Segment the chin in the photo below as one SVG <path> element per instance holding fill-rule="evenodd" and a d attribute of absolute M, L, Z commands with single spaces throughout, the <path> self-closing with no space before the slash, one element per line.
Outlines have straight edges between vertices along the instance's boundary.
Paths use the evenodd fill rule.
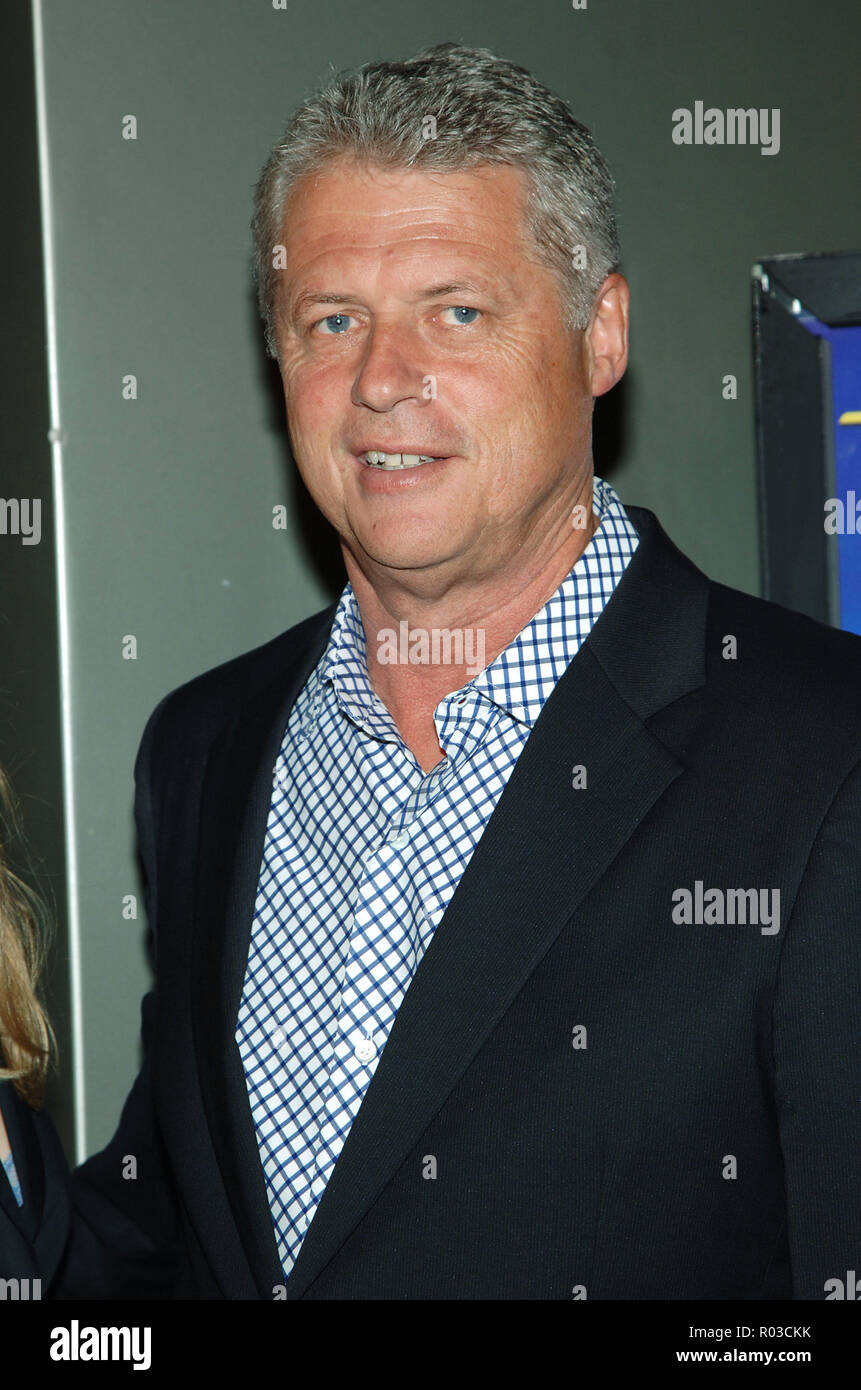
<path fill-rule="evenodd" d="M 414 512 L 399 519 L 395 516 L 383 517 L 366 516 L 347 518 L 350 529 L 361 547 L 367 554 L 383 563 L 398 563 L 411 564 L 414 558 L 421 564 L 423 555 L 432 560 L 439 551 L 452 550 L 454 521 L 431 513 L 424 515 Z"/>
<path fill-rule="evenodd" d="M 451 553 L 450 539 L 448 545 L 438 544 L 429 544 L 427 538 L 416 539 L 415 544 L 405 544 L 403 538 L 397 538 L 388 543 L 376 536 L 368 539 L 368 543 L 362 546 L 365 553 L 379 566 L 399 570 L 418 570 L 439 564 L 449 557 Z"/>

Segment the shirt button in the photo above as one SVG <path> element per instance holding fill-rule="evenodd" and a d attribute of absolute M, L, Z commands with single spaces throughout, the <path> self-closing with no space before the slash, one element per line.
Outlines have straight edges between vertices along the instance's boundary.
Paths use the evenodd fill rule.
<path fill-rule="evenodd" d="M 361 1040 L 355 1047 L 354 1054 L 357 1059 L 362 1062 L 366 1062 L 372 1059 L 377 1053 L 377 1047 L 369 1037 Z"/>
<path fill-rule="evenodd" d="M 399 833 L 388 842 L 391 847 L 398 848 L 404 847 L 410 841 L 410 832 L 405 830 Z"/>

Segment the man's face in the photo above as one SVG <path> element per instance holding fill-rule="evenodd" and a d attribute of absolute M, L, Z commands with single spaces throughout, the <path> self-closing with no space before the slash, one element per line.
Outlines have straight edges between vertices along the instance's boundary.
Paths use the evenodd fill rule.
<path fill-rule="evenodd" d="M 394 577 L 427 593 L 504 570 L 524 546 L 539 560 L 558 546 L 591 469 L 591 398 L 613 383 L 597 384 L 589 334 L 565 332 L 558 282 L 532 258 L 523 227 L 525 176 L 510 165 L 453 173 L 387 171 L 339 158 L 297 184 L 289 201 L 283 236 L 286 253 L 276 308 L 278 346 L 293 454 L 310 493 L 370 581 Z M 432 456 L 436 461 L 396 471 L 374 469 L 361 456 L 368 449 Z"/>

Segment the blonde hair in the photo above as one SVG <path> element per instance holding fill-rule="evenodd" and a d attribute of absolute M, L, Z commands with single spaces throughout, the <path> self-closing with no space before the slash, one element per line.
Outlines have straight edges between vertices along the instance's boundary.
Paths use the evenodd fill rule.
<path fill-rule="evenodd" d="M 8 779 L 0 767 L 0 1055 L 0 1080 L 11 1080 L 22 1099 L 33 1108 L 41 1107 L 45 1083 L 56 1052 L 55 1034 L 37 995 L 37 986 L 45 965 L 51 924 L 45 902 L 10 867 L 9 847 L 21 840 L 19 811 Z"/>

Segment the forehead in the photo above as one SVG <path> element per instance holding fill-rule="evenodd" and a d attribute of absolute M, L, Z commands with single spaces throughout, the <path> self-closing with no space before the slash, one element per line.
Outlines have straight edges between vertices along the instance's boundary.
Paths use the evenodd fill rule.
<path fill-rule="evenodd" d="M 508 165 L 483 165 L 459 171 L 391 170 L 340 157 L 296 181 L 286 205 L 282 237 L 286 252 L 285 278 L 289 280 L 330 267 L 345 268 L 346 261 L 360 269 L 385 266 L 407 269 L 412 259 L 427 264 L 428 256 L 470 260 L 510 270 L 526 258 L 529 243 L 524 220 L 528 180 L 522 170 Z"/>

